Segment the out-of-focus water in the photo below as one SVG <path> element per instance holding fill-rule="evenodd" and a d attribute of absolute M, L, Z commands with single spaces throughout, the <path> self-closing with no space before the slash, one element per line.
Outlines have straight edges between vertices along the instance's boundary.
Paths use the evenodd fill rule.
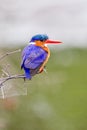
<path fill-rule="evenodd" d="M 5 45 L 5 47 L 8 43 L 10 45 L 16 44 L 14 45 L 21 43 L 19 44 L 24 44 L 27 42 L 28 42 L 32 35 L 34 35 L 37 33 L 44 33 L 48 34 L 51 39 L 57 39 L 61 40 L 65 43 L 64 46 L 68 45 L 69 46 L 85 46 L 87 45 L 86 41 L 87 41 L 87 16 L 87 1 L 85 0 L 40 0 L 0 0 L 0 45 Z"/>

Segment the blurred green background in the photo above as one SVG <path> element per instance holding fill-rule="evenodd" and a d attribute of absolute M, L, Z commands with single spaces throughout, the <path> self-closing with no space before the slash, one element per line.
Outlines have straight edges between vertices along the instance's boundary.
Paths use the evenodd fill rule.
<path fill-rule="evenodd" d="M 23 79 L 16 80 L 16 84 L 19 86 L 27 88 L 27 95 L 16 96 L 4 99 L 0 99 L 0 130 L 87 130 L 87 49 L 81 48 L 67 48 L 62 50 L 56 49 L 51 49 L 51 56 L 48 63 L 46 67 L 47 73 L 43 72 L 42 74 L 37 75 L 30 81 L 28 81 L 24 82 Z M 6 64 L 7 62 L 11 65 L 10 69 L 13 73 L 14 74 L 23 73 L 23 72 L 20 68 L 21 57 L 21 53 L 17 53 L 9 56 L 2 60 L 0 66 L 0 74 L 3 64 L 7 65 Z M 1 49 L 0 54 L 1 55 L 5 53 L 6 51 L 15 50 L 15 48 L 11 49 Z M 13 87 L 15 87 L 14 84 Z"/>

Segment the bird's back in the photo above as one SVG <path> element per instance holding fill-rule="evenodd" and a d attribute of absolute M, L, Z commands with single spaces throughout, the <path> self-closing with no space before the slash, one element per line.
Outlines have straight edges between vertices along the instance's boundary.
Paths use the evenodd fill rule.
<path fill-rule="evenodd" d="M 21 67 L 23 68 L 24 67 L 32 69 L 35 69 L 36 68 L 43 63 L 47 56 L 47 52 L 40 47 L 32 44 L 24 48 L 24 49 L 22 53 L 22 60 Z"/>

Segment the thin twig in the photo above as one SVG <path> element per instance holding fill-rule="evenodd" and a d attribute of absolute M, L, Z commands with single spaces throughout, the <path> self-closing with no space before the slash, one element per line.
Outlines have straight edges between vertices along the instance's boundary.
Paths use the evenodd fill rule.
<path fill-rule="evenodd" d="M 21 74 L 19 75 L 14 75 L 8 76 L 4 78 L 0 78 L 0 86 L 1 88 L 3 84 L 7 81 L 12 79 L 16 79 L 20 78 L 24 79 L 25 77 L 25 76 Z"/>
<path fill-rule="evenodd" d="M 1 60 L 7 56 L 21 51 L 21 49 L 19 49 L 14 51 L 8 52 L 0 57 L 0 61 Z"/>
<path fill-rule="evenodd" d="M 3 86 L 4 88 L 4 83 L 9 80 L 14 79 L 23 78 L 24 80 L 25 76 L 21 74 L 19 75 L 13 75 L 2 78 L 0 78 L 0 87 L 2 95 L 3 100 L 5 97 L 4 89 Z"/>
<path fill-rule="evenodd" d="M 3 100 L 5 96 L 4 94 L 4 90 L 2 85 L 1 90 Z"/>
<path fill-rule="evenodd" d="M 7 75 L 5 76 L 10 76 L 8 72 L 6 72 L 3 68 L 2 70 L 3 74 Z"/>
<path fill-rule="evenodd" d="M 21 74 L 19 75 L 20 74 L 16 75 L 10 75 L 10 74 L 7 67 L 4 68 L 6 69 L 2 69 L 3 73 L 1 74 L 5 74 L 6 77 L 0 77 L 0 87 L 3 99 L 4 99 L 4 88 L 3 87 L 5 82 L 7 82 L 9 80 L 14 79 L 23 78 L 24 80 L 25 76 Z M 0 61 L 1 60 L 10 55 L 21 51 L 21 49 L 19 49 L 14 51 L 8 52 L 0 57 Z"/>
<path fill-rule="evenodd" d="M 1 73 L 7 75 L 5 76 L 10 76 L 11 75 L 9 71 L 8 70 L 9 66 L 10 68 L 10 64 L 8 64 L 2 68 L 5 68 L 3 69 L 2 70 L 3 73 Z"/>

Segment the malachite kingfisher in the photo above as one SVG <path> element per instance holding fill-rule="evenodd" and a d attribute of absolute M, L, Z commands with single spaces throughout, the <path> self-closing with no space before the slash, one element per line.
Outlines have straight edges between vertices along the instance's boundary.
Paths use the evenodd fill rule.
<path fill-rule="evenodd" d="M 44 68 L 45 68 L 46 64 L 47 63 L 50 56 L 50 51 L 48 47 L 47 48 L 46 44 L 58 44 L 63 42 L 59 41 L 50 40 L 48 36 L 44 34 L 38 34 L 34 36 L 33 36 L 29 42 L 30 44 L 23 49 L 22 54 L 21 69 L 24 69 L 25 74 L 25 78 L 27 79 L 31 79 L 32 77 L 33 76 L 42 72 L 43 72 Z M 34 44 L 31 43 L 33 42 Z"/>

